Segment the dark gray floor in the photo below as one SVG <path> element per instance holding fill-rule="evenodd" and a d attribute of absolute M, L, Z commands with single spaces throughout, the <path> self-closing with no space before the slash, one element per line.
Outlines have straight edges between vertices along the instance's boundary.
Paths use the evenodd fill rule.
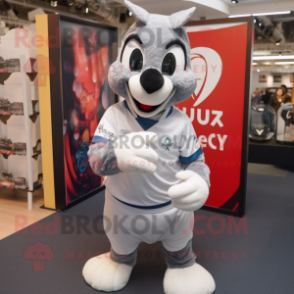
<path fill-rule="evenodd" d="M 206 220 L 198 220 L 195 227 L 206 232 L 202 235 L 195 235 L 193 241 L 194 250 L 201 254 L 197 261 L 212 273 L 216 281 L 217 289 L 216 294 L 242 294 L 255 293 L 262 294 L 293 293 L 294 287 L 294 173 L 290 171 L 285 177 L 250 174 L 248 176 L 247 210 L 246 217 L 239 233 L 227 231 L 233 218 L 201 210 L 195 214 L 205 216 Z M 43 231 L 39 234 L 33 234 L 29 226 L 27 234 L 23 232 L 8 237 L 0 241 L 0 294 L 7 294 L 64 294 L 99 293 L 84 283 L 81 273 L 82 268 L 89 255 L 109 251 L 109 243 L 105 235 L 94 231 L 92 227 L 93 221 L 96 217 L 102 214 L 104 199 L 104 193 L 100 193 L 66 212 L 54 214 L 59 216 L 59 233 L 51 235 Z M 159 243 L 151 245 L 143 244 L 139 247 L 140 256 L 129 283 L 120 293 L 137 294 L 156 294 L 163 293 L 162 282 L 166 267 Z M 41 242 L 50 246 L 54 254 L 54 259 L 45 263 L 44 271 L 34 271 L 32 260 L 24 258 L 23 254 L 27 246 L 37 242 Z M 76 223 L 81 216 L 89 218 L 90 222 L 88 226 L 89 234 L 79 231 Z M 67 216 L 68 221 L 73 221 L 73 232 L 63 233 L 61 228 L 70 229 L 61 225 L 61 220 L 65 221 Z M 54 215 L 40 221 L 43 226 L 53 221 Z M 219 230 L 222 221 L 226 229 L 220 234 L 212 233 L 212 230 Z M 220 220 L 214 220 L 211 228 L 210 223 L 215 215 Z M 239 218 L 233 219 L 239 224 Z M 248 233 L 245 231 L 247 223 Z"/>

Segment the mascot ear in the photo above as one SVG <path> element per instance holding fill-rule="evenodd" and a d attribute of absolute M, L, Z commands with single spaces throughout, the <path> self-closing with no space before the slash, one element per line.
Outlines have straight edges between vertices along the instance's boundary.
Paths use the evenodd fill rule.
<path fill-rule="evenodd" d="M 147 23 L 149 19 L 149 13 L 147 11 L 140 7 L 136 5 L 129 1 L 126 0 L 124 1 L 127 6 L 132 13 L 144 24 L 148 24 Z"/>
<path fill-rule="evenodd" d="M 196 9 L 196 7 L 192 7 L 192 8 L 186 10 L 180 11 L 169 16 L 169 18 L 172 28 L 174 29 L 178 28 L 186 23 L 190 18 Z"/>

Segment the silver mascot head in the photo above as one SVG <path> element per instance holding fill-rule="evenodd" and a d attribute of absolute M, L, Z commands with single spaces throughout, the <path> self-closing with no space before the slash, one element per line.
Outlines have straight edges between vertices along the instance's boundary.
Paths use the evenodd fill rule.
<path fill-rule="evenodd" d="M 138 19 L 130 28 L 124 37 L 121 50 L 116 61 L 111 66 L 109 72 L 109 83 L 114 92 L 123 97 L 127 100 L 129 105 L 137 115 L 146 118 L 151 118 L 167 109 L 171 106 L 187 99 L 191 96 L 196 87 L 196 75 L 191 71 L 190 46 L 187 34 L 182 26 L 187 22 L 195 10 L 195 7 L 175 13 L 169 16 L 150 14 L 142 8 L 126 0 L 125 2 L 129 9 Z"/>

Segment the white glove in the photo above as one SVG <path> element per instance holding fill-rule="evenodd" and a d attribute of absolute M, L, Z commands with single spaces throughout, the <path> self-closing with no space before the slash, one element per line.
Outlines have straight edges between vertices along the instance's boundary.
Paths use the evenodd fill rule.
<path fill-rule="evenodd" d="M 207 184 L 204 179 L 193 171 L 188 170 L 186 171 L 181 171 L 176 174 L 176 178 L 178 178 L 182 182 L 169 188 L 168 193 L 172 201 L 172 205 L 177 208 L 186 211 L 194 211 L 199 209 L 203 206 L 207 199 L 209 194 L 209 188 Z"/>
<path fill-rule="evenodd" d="M 134 132 L 125 135 L 117 139 L 115 143 L 115 147 L 114 151 L 117 159 L 118 168 L 123 172 L 134 172 L 147 173 L 151 174 L 155 172 L 156 168 L 156 163 L 158 159 L 158 154 L 148 145 L 157 140 L 157 135 L 153 132 Z"/>

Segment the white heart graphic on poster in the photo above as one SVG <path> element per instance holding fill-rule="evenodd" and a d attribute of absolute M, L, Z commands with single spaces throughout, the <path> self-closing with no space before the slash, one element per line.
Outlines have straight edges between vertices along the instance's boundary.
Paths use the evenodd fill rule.
<path fill-rule="evenodd" d="M 210 95 L 217 85 L 220 79 L 222 72 L 222 61 L 220 55 L 214 50 L 210 48 L 204 47 L 197 47 L 192 49 L 191 50 L 191 63 L 192 71 L 196 73 L 197 79 L 197 86 L 192 96 L 195 101 L 193 106 L 196 107 L 201 103 Z"/>

